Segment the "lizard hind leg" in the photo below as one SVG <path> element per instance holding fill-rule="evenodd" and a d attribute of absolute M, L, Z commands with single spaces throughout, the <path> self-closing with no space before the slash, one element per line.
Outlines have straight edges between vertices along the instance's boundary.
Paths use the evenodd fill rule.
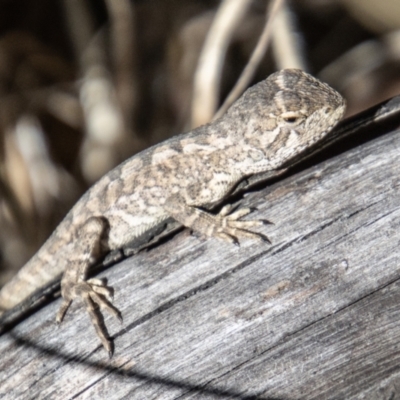
<path fill-rule="evenodd" d="M 112 345 L 108 336 L 104 321 L 99 309 L 104 309 L 119 320 L 122 321 L 121 315 L 118 309 L 111 303 L 113 296 L 113 289 L 106 285 L 105 281 L 95 278 L 87 279 L 88 271 L 91 265 L 98 260 L 102 252 L 102 243 L 106 237 L 109 229 L 108 221 L 104 218 L 100 217 L 90 217 L 79 229 L 76 234 L 74 251 L 70 256 L 67 267 L 64 273 L 61 283 L 61 292 L 63 299 L 62 303 L 56 317 L 57 323 L 61 323 L 70 305 L 74 299 L 79 298 L 83 300 L 93 325 L 104 347 L 111 357 L 113 350 Z"/>

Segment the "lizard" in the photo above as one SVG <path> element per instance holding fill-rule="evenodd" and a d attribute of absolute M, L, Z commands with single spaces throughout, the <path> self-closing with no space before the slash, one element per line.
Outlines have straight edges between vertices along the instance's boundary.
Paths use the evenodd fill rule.
<path fill-rule="evenodd" d="M 274 73 L 250 88 L 218 119 L 184 134 L 178 135 L 136 154 L 106 174 L 82 196 L 39 250 L 16 275 L 0 290 L 0 310 L 9 310 L 62 273 L 61 286 L 62 302 L 56 317 L 57 324 L 61 323 L 72 301 L 78 298 L 82 299 L 101 343 L 111 357 L 113 348 L 99 313 L 103 309 L 122 321 L 121 313 L 113 304 L 113 289 L 102 280 L 88 277 L 89 269 L 105 254 L 120 248 L 144 234 L 158 224 L 171 218 L 195 232 L 208 237 L 214 237 L 237 244 L 244 238 L 267 240 L 268 238 L 253 229 L 262 225 L 267 221 L 242 219 L 253 211 L 249 208 L 234 209 L 230 204 L 224 205 L 217 214 L 209 210 L 223 203 L 242 180 L 260 173 L 277 173 L 293 160 L 323 140 L 344 115 L 346 104 L 342 96 L 328 85 L 299 69 L 285 69 Z"/>

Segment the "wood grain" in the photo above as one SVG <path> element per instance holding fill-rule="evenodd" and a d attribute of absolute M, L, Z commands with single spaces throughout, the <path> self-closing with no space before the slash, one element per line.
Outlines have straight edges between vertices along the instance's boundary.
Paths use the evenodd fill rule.
<path fill-rule="evenodd" d="M 194 237 L 186 230 L 159 246 L 121 262 L 102 274 L 116 290 L 116 303 L 125 318 L 122 325 L 108 317 L 105 321 L 115 342 L 115 356 L 109 361 L 80 303 L 75 305 L 59 329 L 53 322 L 61 300 L 55 301 L 0 337 L 0 398 L 106 399 L 218 399 L 394 399 L 400 395 L 400 251 L 400 132 L 396 131 L 358 147 L 282 181 L 246 196 L 241 204 L 258 208 L 249 218 L 265 218 L 274 222 L 261 230 L 270 237 L 272 245 L 246 240 L 237 248 L 227 243 Z"/>

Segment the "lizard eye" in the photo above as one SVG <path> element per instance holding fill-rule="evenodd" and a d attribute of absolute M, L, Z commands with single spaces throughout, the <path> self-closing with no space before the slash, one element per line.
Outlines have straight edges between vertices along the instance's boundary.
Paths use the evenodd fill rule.
<path fill-rule="evenodd" d="M 300 113 L 292 112 L 287 112 L 282 115 L 282 119 L 287 123 L 289 124 L 293 124 L 298 123 L 301 119 L 302 115 L 298 114 Z"/>

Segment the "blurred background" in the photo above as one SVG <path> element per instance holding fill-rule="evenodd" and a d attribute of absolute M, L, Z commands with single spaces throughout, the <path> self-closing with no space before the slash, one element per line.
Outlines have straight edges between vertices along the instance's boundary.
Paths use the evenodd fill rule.
<path fill-rule="evenodd" d="M 197 0 L 0 0 L 0 286 L 6 282 L 33 254 L 85 190 L 106 172 L 126 158 L 155 143 L 210 121 L 228 96 L 236 99 L 245 87 L 265 78 L 277 69 L 293 67 L 304 69 L 330 84 L 342 93 L 348 102 L 348 116 L 400 93 L 400 0 L 388 0 Z"/>

